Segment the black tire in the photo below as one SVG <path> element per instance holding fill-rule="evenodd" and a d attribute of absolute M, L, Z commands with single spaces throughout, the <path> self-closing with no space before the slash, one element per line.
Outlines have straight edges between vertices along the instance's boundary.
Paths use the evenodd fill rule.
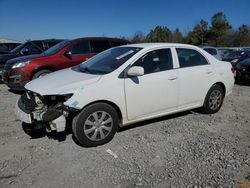
<path fill-rule="evenodd" d="M 113 107 L 108 104 L 104 103 L 96 103 L 89 106 L 84 109 L 73 119 L 72 126 L 73 136 L 78 140 L 79 144 L 85 147 L 93 147 L 107 143 L 112 139 L 117 131 L 119 123 L 119 119 L 117 113 Z M 102 113 L 106 114 L 105 118 L 103 120 L 108 117 L 109 118 L 105 120 L 108 120 L 112 119 L 112 125 L 111 123 L 107 124 L 101 124 L 105 122 L 106 121 L 101 121 L 101 116 L 99 120 L 99 115 L 101 114 L 102 116 Z M 93 115 L 93 114 L 97 114 L 99 125 L 89 125 L 87 124 L 87 120 L 89 120 L 93 117 L 93 121 L 91 120 L 93 124 L 97 122 Z M 102 128 L 103 126 L 107 127 L 111 130 L 106 132 L 106 135 L 104 134 L 106 130 Z M 98 132 L 95 137 L 95 138 L 99 140 L 93 140 L 89 137 L 94 137 L 95 132 Z M 85 131 L 87 131 L 91 129 L 95 129 L 89 133 L 85 133 Z M 101 138 L 101 131 L 105 136 L 102 140 Z M 85 128 L 88 126 L 92 127 L 88 129 Z M 99 128 L 95 127 L 99 126 Z M 98 130 L 101 129 L 102 131 Z"/>
<path fill-rule="evenodd" d="M 202 112 L 206 114 L 211 114 L 215 113 L 219 111 L 223 103 L 225 93 L 224 92 L 221 86 L 217 84 L 214 84 L 209 90 L 207 94 L 203 105 L 201 109 Z M 217 102 L 216 99 L 213 101 L 215 94 L 215 93 L 219 95 L 215 98 L 218 98 Z M 222 97 L 219 97 L 220 96 Z"/>
<path fill-rule="evenodd" d="M 41 70 L 37 72 L 33 75 L 32 80 L 33 80 L 47 74 L 51 73 L 53 71 L 46 69 L 42 70 Z"/>

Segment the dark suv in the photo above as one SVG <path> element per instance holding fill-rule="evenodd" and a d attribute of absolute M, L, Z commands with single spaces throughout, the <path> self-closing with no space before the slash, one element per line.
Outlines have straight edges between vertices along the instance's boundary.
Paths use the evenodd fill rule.
<path fill-rule="evenodd" d="M 3 69 L 6 62 L 11 59 L 21 56 L 23 56 L 35 54 L 40 54 L 51 47 L 62 41 L 63 40 L 55 39 L 47 39 L 45 40 L 36 40 L 28 41 L 22 44 L 21 44 L 6 54 L 0 54 L 0 80 L 1 78 L 1 73 Z"/>
<path fill-rule="evenodd" d="M 3 42 L 5 43 L 0 43 L 0 54 L 6 54 L 10 53 L 11 49 L 12 50 L 21 44 L 22 43 L 7 42 L 9 43 Z"/>
<path fill-rule="evenodd" d="M 43 53 L 38 55 L 33 55 L 11 59 L 6 64 L 3 73 L 3 80 L 6 85 L 12 89 L 18 90 L 19 89 L 23 89 L 23 86 L 29 81 L 45 75 L 58 70 L 63 69 L 77 65 L 83 62 L 97 54 L 108 49 L 112 47 L 124 45 L 131 43 L 126 40 L 113 38 L 88 37 L 90 38 L 81 38 L 73 40 L 65 40 L 61 42 L 49 49 Z"/>

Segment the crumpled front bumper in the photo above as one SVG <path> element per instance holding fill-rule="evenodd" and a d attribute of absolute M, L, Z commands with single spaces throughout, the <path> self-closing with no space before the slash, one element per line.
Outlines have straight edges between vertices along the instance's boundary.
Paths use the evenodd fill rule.
<path fill-rule="evenodd" d="M 48 131 L 50 131 L 54 130 L 58 132 L 61 132 L 65 130 L 66 124 L 66 115 L 67 115 L 61 106 L 58 109 L 58 105 L 53 106 L 48 108 L 44 110 L 43 109 L 39 109 L 37 103 L 37 96 L 33 96 L 31 97 L 26 93 L 25 92 L 18 100 L 16 104 L 15 111 L 15 113 L 19 119 L 23 122 L 30 124 L 32 124 L 41 123 L 45 125 Z"/>

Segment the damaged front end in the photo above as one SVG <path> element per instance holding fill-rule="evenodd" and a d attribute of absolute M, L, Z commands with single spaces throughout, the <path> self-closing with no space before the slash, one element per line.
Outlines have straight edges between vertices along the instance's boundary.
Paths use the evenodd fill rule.
<path fill-rule="evenodd" d="M 66 118 L 68 117 L 70 109 L 66 106 L 65 107 L 64 102 L 68 100 L 69 98 L 73 96 L 73 94 L 55 95 L 46 95 L 42 96 L 36 93 L 27 90 L 20 98 L 17 103 L 16 108 L 16 113 L 20 120 L 26 123 L 33 124 L 34 126 L 38 125 L 42 125 L 45 126 L 47 131 L 49 132 L 54 131 L 61 132 L 65 130 L 66 126 Z"/>

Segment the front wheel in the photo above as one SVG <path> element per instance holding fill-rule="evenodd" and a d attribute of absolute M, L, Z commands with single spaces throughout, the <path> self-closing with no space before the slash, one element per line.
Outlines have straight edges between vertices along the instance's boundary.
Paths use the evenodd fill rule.
<path fill-rule="evenodd" d="M 207 94 L 203 105 L 201 109 L 203 113 L 208 114 L 212 114 L 218 112 L 222 105 L 224 97 L 224 92 L 221 86 L 216 84 L 209 89 L 209 90 Z"/>
<path fill-rule="evenodd" d="M 78 115 L 73 119 L 72 126 L 73 134 L 78 141 L 79 141 L 81 145 L 87 147 L 91 147 L 101 145 L 106 143 L 110 141 L 114 136 L 118 128 L 119 120 L 117 113 L 113 107 L 105 103 L 97 103 L 91 105 L 87 107 Z"/>

